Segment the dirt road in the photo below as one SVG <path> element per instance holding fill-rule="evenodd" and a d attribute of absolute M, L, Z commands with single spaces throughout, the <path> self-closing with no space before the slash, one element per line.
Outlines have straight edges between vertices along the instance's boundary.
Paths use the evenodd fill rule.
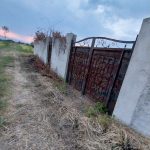
<path fill-rule="evenodd" d="M 37 150 L 59 150 L 63 150 L 85 149 L 79 144 L 81 141 L 80 134 L 78 134 L 77 123 L 75 118 L 78 114 L 77 110 L 71 107 L 74 105 L 81 107 L 82 99 L 77 101 L 77 102 L 73 103 L 73 96 L 69 101 L 69 97 L 67 98 L 53 86 L 52 79 L 47 78 L 42 76 L 33 69 L 28 62 L 28 57 L 22 56 L 18 56 L 18 53 L 13 53 L 15 59 L 14 68 L 10 68 L 6 71 L 11 74 L 12 78 L 14 78 L 12 88 L 12 97 L 9 102 L 10 104 L 7 116 L 8 124 L 2 134 L 4 135 L 0 139 L 0 143 L 1 149 L 8 150 L 6 149 L 16 150 L 14 149 L 23 150 L 30 150 L 28 149 Z M 73 113 L 73 118 L 71 117 Z M 78 105 L 78 101 L 80 104 Z"/>
<path fill-rule="evenodd" d="M 67 96 L 61 93 L 55 86 L 53 79 L 43 76 L 35 70 L 31 64 L 32 59 L 28 56 L 22 56 L 18 53 L 14 51 L 13 55 L 15 59 L 14 63 L 14 67 L 7 68 L 6 72 L 11 75 L 12 79 L 12 86 L 11 97 L 9 101 L 9 105 L 6 113 L 6 117 L 7 121 L 5 127 L 0 129 L 0 150 L 89 150 L 107 150 L 112 149 L 112 147 L 118 144 L 118 147 L 122 148 L 123 143 L 120 142 L 128 141 L 128 139 L 124 138 L 123 133 L 118 127 L 112 124 L 110 128 L 107 132 L 104 132 L 101 126 L 95 122 L 92 121 L 90 122 L 83 112 L 87 106 L 91 105 L 90 101 L 81 96 L 77 93 L 72 92 L 71 89 Z M 133 139 L 132 144 L 136 146 L 136 135 Z M 144 143 L 145 149 L 150 148 L 145 145 L 148 143 Z"/>

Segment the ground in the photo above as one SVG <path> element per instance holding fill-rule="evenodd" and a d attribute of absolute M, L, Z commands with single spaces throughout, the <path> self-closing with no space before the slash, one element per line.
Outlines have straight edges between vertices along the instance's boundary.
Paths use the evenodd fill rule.
<path fill-rule="evenodd" d="M 6 89 L 9 94 L 2 96 L 8 98 L 7 107 L 4 112 L 0 111 L 1 112 L 0 116 L 5 118 L 5 121 L 1 124 L 0 131 L 0 150 L 102 150 L 109 150 L 114 149 L 118 150 L 139 149 L 147 150 L 150 149 L 150 144 L 149 139 L 143 137 L 132 130 L 112 120 L 108 128 L 103 127 L 104 123 L 99 122 L 98 118 L 88 118 L 86 114 L 86 109 L 90 106 L 94 105 L 92 101 L 85 97 L 80 95 L 77 91 L 75 91 L 70 87 L 64 87 L 63 82 L 58 82 L 52 77 L 48 77 L 37 70 L 34 65 L 35 57 L 33 57 L 29 50 L 21 49 L 22 46 L 14 44 L 8 45 L 0 45 L 0 58 L 7 56 L 11 56 L 14 60 L 5 66 L 5 75 L 10 77 L 9 83 L 6 85 L 11 88 Z"/>

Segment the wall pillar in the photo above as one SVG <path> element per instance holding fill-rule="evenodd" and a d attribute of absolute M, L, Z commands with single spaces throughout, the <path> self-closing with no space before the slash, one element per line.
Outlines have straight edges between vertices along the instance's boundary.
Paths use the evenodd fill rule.
<path fill-rule="evenodd" d="M 137 40 L 131 59 L 128 67 L 126 75 L 121 88 L 115 108 L 113 114 L 115 117 L 124 123 L 131 126 L 137 130 L 145 135 L 150 135 L 150 83 L 150 18 L 147 18 L 143 20 L 142 26 L 139 34 Z"/>
<path fill-rule="evenodd" d="M 72 33 L 68 33 L 66 36 L 66 43 L 62 43 L 62 41 L 58 38 L 59 39 L 55 38 L 55 39 L 53 38 L 52 46 L 51 61 L 51 69 L 59 76 L 65 80 L 66 80 L 67 73 L 69 60 L 70 52 L 72 44 L 72 42 L 76 40 L 76 35 L 75 35 Z"/>

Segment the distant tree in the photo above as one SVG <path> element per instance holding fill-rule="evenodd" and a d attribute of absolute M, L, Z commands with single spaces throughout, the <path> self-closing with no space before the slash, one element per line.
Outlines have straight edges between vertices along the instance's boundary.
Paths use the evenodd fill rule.
<path fill-rule="evenodd" d="M 9 31 L 9 28 L 6 26 L 2 26 L 2 31 L 3 29 L 5 40 L 6 38 L 6 36 Z"/>

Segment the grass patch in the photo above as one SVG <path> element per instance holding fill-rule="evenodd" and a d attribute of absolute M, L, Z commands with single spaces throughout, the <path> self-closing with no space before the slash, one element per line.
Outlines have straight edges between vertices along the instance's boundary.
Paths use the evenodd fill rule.
<path fill-rule="evenodd" d="M 98 123 L 102 126 L 103 130 L 105 130 L 106 131 L 112 122 L 112 118 L 106 114 L 102 114 L 104 115 L 100 115 L 97 117 Z"/>
<path fill-rule="evenodd" d="M 3 98 L 7 95 L 8 91 L 9 83 L 9 79 L 10 80 L 8 75 L 5 74 L 5 68 L 12 63 L 13 63 L 13 59 L 14 61 L 13 57 L 9 56 L 0 56 L 0 113 L 2 114 L 6 108 L 7 106 L 7 100 Z M 1 121 L 2 123 L 2 119 L 1 117 Z"/>
<path fill-rule="evenodd" d="M 63 82 L 56 82 L 54 83 L 57 88 L 62 94 L 67 95 L 68 93 L 67 87 L 67 83 L 64 82 L 66 81 L 61 81 Z"/>
<path fill-rule="evenodd" d="M 103 130 L 103 132 L 106 132 L 107 128 L 108 129 L 112 122 L 112 118 L 108 115 L 108 111 L 106 107 L 103 103 L 99 102 L 97 102 L 94 106 L 90 106 L 87 110 L 86 108 L 86 116 L 92 119 L 93 120 L 94 118 L 94 120 L 96 119 L 98 123 L 99 123 Z"/>
<path fill-rule="evenodd" d="M 107 113 L 107 109 L 105 105 L 103 103 L 99 102 L 98 102 L 92 107 L 91 105 L 86 111 L 86 113 L 88 117 L 95 117 L 99 115 L 100 114 L 106 114 Z"/>
<path fill-rule="evenodd" d="M 0 116 L 0 127 L 3 127 L 6 123 L 6 121 L 4 117 L 2 116 Z"/>
<path fill-rule="evenodd" d="M 11 43 L 7 41 L 0 41 L 0 49 L 9 47 Z"/>
<path fill-rule="evenodd" d="M 0 99 L 0 110 L 4 110 L 2 109 L 6 108 L 7 104 L 7 101 L 5 100 Z"/>
<path fill-rule="evenodd" d="M 31 45 L 18 43 L 13 42 L 9 41 L 0 41 L 0 50 L 6 49 L 4 50 L 7 51 L 5 50 L 10 51 L 15 50 L 21 53 L 28 53 L 26 54 L 31 53 L 32 55 L 33 51 L 33 47 Z"/>
<path fill-rule="evenodd" d="M 33 49 L 32 46 L 22 44 L 18 44 L 16 45 L 16 49 L 18 52 L 25 53 L 31 53 L 32 54 L 33 53 Z"/>

